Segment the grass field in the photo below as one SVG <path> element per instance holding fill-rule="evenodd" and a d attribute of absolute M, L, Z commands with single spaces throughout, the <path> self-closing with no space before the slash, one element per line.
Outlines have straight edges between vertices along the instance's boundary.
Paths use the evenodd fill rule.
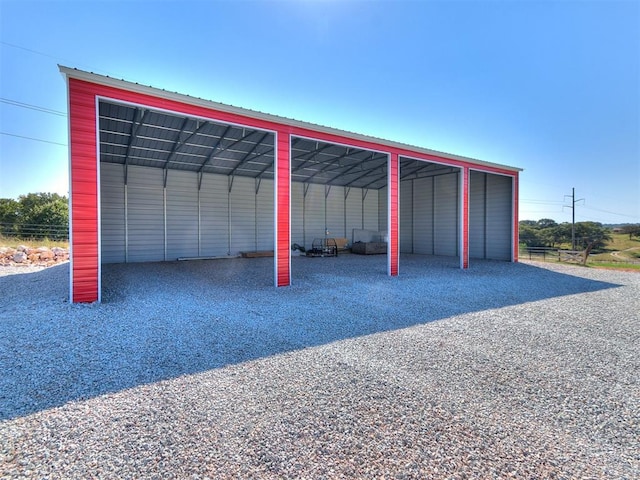
<path fill-rule="evenodd" d="M 24 245 L 31 248 L 35 248 L 44 246 L 50 248 L 56 247 L 68 249 L 69 247 L 69 241 L 59 241 L 47 239 L 27 239 L 18 237 L 6 236 L 0 235 L 0 247 L 8 247 L 15 248 L 20 245 Z"/>
<path fill-rule="evenodd" d="M 601 252 L 593 253 L 589 256 L 586 267 L 615 268 L 635 270 L 640 270 L 640 239 L 635 238 L 629 239 L 629 234 L 612 234 L 612 239 Z M 522 260 L 530 258 L 526 252 L 526 247 L 521 245 L 520 250 Z M 558 262 L 557 256 L 553 255 L 547 255 L 544 261 Z M 559 245 L 560 249 L 571 250 L 571 245 L 567 244 Z M 535 260 L 542 260 L 542 257 L 536 257 Z"/>

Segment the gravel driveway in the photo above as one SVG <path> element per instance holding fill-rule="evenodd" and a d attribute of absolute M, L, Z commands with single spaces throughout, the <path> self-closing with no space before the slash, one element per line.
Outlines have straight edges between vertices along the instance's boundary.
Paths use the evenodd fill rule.
<path fill-rule="evenodd" d="M 474 261 L 469 271 L 459 271 L 456 260 L 413 256 L 402 257 L 400 278 L 385 277 L 386 257 L 343 256 L 336 258 L 293 258 L 294 286 L 274 290 L 272 259 L 245 259 L 104 266 L 102 305 L 68 305 L 68 264 L 45 269 L 0 267 L 0 478 L 297 478 L 320 479 L 349 478 L 640 478 L 640 274 L 547 264 Z"/>

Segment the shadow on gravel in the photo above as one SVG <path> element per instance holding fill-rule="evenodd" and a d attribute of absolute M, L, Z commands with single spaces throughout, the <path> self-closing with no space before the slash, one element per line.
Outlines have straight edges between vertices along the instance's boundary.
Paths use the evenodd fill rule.
<path fill-rule="evenodd" d="M 0 276 L 0 419 L 14 418 L 70 402 L 263 357 L 355 337 L 412 326 L 467 313 L 612 288 L 621 285 L 586 279 L 587 271 L 577 268 L 552 269 L 520 264 L 476 260 L 468 271 L 459 271 L 457 259 L 419 256 L 402 256 L 399 278 L 386 277 L 386 257 L 343 256 L 336 258 L 292 258 L 294 284 L 289 288 L 273 289 L 273 259 L 243 259 L 116 265 L 103 267 L 103 303 L 99 305 L 69 305 L 68 300 L 68 263 L 33 273 Z"/>

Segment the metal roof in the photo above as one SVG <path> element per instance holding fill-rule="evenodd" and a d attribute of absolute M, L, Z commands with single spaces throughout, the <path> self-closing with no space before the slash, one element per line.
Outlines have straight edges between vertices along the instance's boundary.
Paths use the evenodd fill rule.
<path fill-rule="evenodd" d="M 101 99 L 99 105 L 100 161 L 104 162 L 227 175 L 247 176 L 257 178 L 273 178 L 274 150 L 274 136 L 271 132 L 176 114 L 109 100 Z M 387 185 L 387 154 L 379 152 L 292 136 L 291 167 L 291 181 L 378 189 Z M 515 172 L 520 169 L 453 155 L 274 116 L 207 101 L 60 66 L 61 72 L 71 77 L 177 100 L 188 103 L 332 134 L 433 155 L 446 159 L 460 160 L 481 166 L 485 165 Z M 401 179 L 416 178 L 454 172 L 459 169 L 439 164 L 400 158 L 402 162 Z"/>

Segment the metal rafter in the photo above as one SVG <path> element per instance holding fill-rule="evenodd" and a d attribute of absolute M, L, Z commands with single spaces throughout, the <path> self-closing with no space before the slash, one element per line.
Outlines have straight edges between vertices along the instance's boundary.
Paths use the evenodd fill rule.
<path fill-rule="evenodd" d="M 330 148 L 336 146 L 331 144 L 326 144 L 322 147 L 318 148 L 314 151 L 306 152 L 297 157 L 292 158 L 292 161 L 296 160 L 300 160 L 302 156 L 310 155 L 310 158 L 304 160 L 302 164 L 292 169 L 292 173 L 294 173 L 305 168 L 314 156 Z M 321 162 L 315 162 L 316 164 Z"/>
<path fill-rule="evenodd" d="M 128 141 L 127 148 L 124 161 L 125 169 L 125 174 L 124 182 L 126 186 L 128 177 L 128 166 L 132 148 L 133 142 L 134 142 L 139 130 L 143 123 L 147 110 L 143 109 L 135 108 L 134 116 Z M 136 122 L 136 119 L 138 116 L 140 117 Z"/>
<path fill-rule="evenodd" d="M 377 169 L 382 168 L 386 165 L 387 161 L 386 157 L 383 162 L 380 165 L 370 169 L 366 172 L 358 177 L 350 181 L 349 183 L 352 184 L 363 178 L 364 178 L 370 175 L 377 170 Z M 386 171 L 385 174 L 386 176 Z"/>
<path fill-rule="evenodd" d="M 439 168 L 429 169 L 423 167 L 423 168 L 414 171 L 408 174 L 401 176 L 400 180 L 408 179 L 406 178 L 416 175 L 420 172 L 424 172 L 435 173 L 441 172 L 454 173 L 455 169 L 452 167 L 443 167 Z M 428 175 L 424 177 L 414 177 L 417 178 L 424 178 L 429 177 L 434 175 Z M 430 166 L 438 166 L 440 165 L 434 164 Z"/>
<path fill-rule="evenodd" d="M 233 142 L 229 145 L 221 149 L 218 153 L 220 154 L 228 150 L 229 150 L 236 145 L 246 140 L 254 134 L 259 132 L 258 130 L 254 130 L 247 134 L 245 135 L 239 139 Z"/>
<path fill-rule="evenodd" d="M 358 149 L 354 152 L 350 152 L 350 147 L 347 147 L 346 153 L 341 155 L 334 158 L 324 167 L 317 171 L 309 177 L 308 177 L 306 181 L 309 181 L 319 174 L 324 172 L 335 166 L 335 162 L 355 154 L 362 152 L 364 150 Z"/>
<path fill-rule="evenodd" d="M 212 147 L 211 151 L 205 160 L 200 167 L 198 171 L 199 174 L 203 172 L 203 170 L 207 164 L 211 161 L 217 149 L 220 144 L 224 139 L 226 135 L 231 128 L 231 125 L 228 125 L 222 134 L 216 142 Z"/>
<path fill-rule="evenodd" d="M 362 188 L 368 188 L 372 185 L 382 180 L 387 177 L 387 172 L 386 172 L 381 176 L 379 176 L 379 177 L 363 186 Z"/>
<path fill-rule="evenodd" d="M 263 136 L 254 145 L 247 153 L 242 160 L 240 160 L 236 166 L 232 170 L 228 175 L 234 175 L 235 172 L 249 160 L 249 158 L 262 143 L 269 134 L 269 132 L 265 132 Z M 254 158 L 257 158 L 261 155 L 258 155 Z"/>
<path fill-rule="evenodd" d="M 187 116 L 183 121 L 180 131 L 179 131 L 175 142 L 167 158 L 164 169 L 167 170 L 170 163 L 181 143 L 181 138 L 190 120 Z M 166 179 L 165 182 L 166 184 Z"/>
<path fill-rule="evenodd" d="M 367 160 L 366 158 L 361 160 L 360 162 L 350 167 L 346 170 L 339 173 L 330 179 L 329 178 L 328 183 L 332 182 L 341 176 L 348 174 L 350 172 L 358 167 L 362 167 L 366 162 L 374 161 L 375 159 L 375 154 L 376 153 L 372 152 L 371 158 Z"/>

